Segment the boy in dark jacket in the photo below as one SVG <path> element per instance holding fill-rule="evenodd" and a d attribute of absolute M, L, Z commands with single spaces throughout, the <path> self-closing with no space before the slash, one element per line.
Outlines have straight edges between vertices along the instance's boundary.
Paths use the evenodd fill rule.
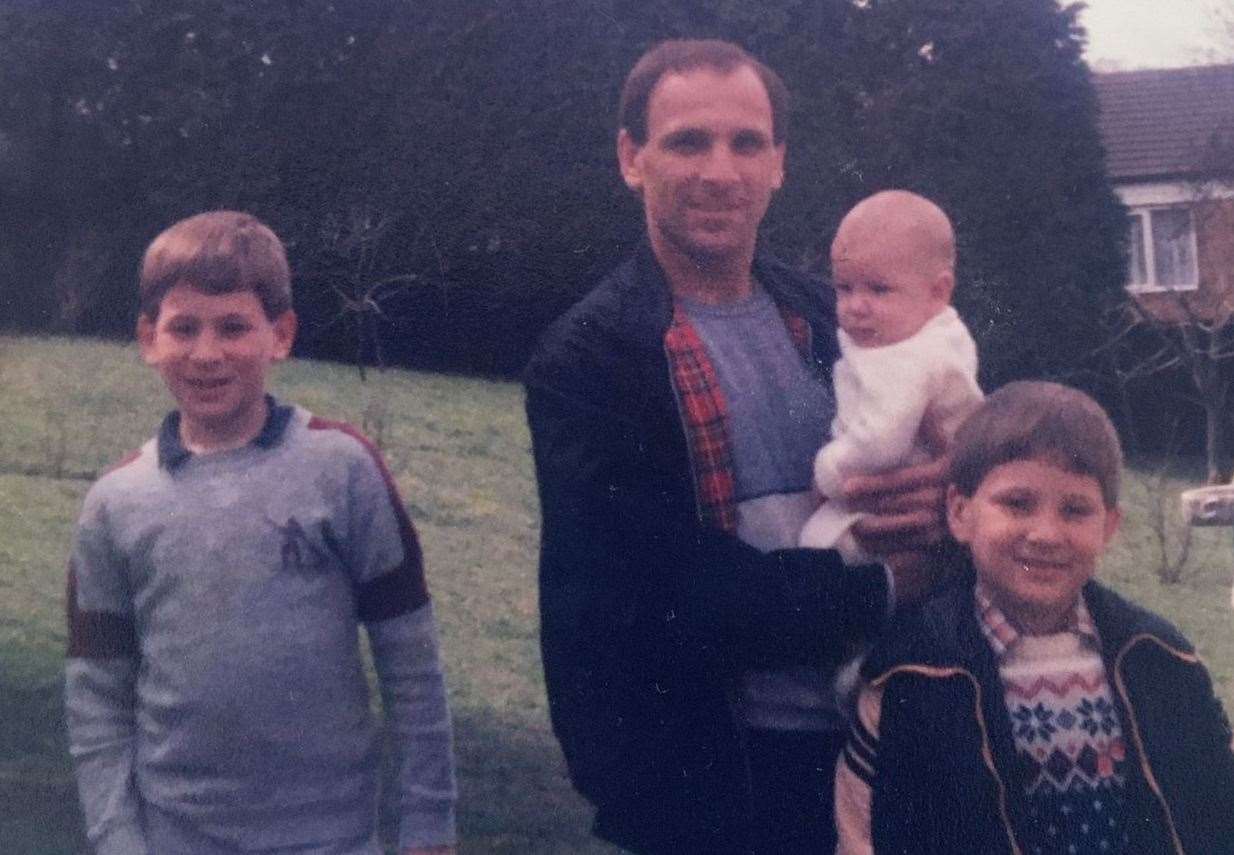
<path fill-rule="evenodd" d="M 1230 726 L 1203 666 L 1186 640 L 1171 626 L 1091 580 L 1098 562 L 1119 524 L 1118 492 L 1122 458 L 1116 433 L 1100 406 L 1076 390 L 1052 383 L 1012 383 L 992 395 L 957 433 L 948 492 L 948 524 L 971 554 L 971 566 L 948 588 L 898 620 L 863 668 L 864 681 L 850 739 L 836 771 L 836 807 L 841 853 L 1234 853 L 1234 814 L 1227 803 L 1234 784 Z"/>

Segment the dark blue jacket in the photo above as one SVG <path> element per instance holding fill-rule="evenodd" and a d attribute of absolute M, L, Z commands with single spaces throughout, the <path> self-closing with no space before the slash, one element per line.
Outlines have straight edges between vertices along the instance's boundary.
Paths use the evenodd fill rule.
<path fill-rule="evenodd" d="M 972 576 L 969 572 L 956 584 L 896 621 L 862 669 L 867 680 L 884 686 L 872 798 L 871 831 L 876 853 L 979 853 L 983 855 L 1018 852 L 1025 807 L 1014 791 L 1016 751 L 995 657 L 982 633 L 973 607 Z M 1186 640 L 1164 620 L 1130 603 L 1094 581 L 1083 592 L 1102 641 L 1102 654 L 1126 739 L 1129 762 L 1137 773 L 1129 780 L 1131 852 L 1141 855 L 1168 853 L 1207 855 L 1234 853 L 1234 759 L 1229 722 L 1214 694 L 1209 675 Z"/>
<path fill-rule="evenodd" d="M 869 636 L 880 626 L 886 610 L 886 580 L 881 568 L 846 569 L 834 552 L 795 549 L 763 554 L 723 531 L 701 524 L 690 456 L 664 342 L 673 312 L 668 284 L 646 245 L 548 330 L 525 375 L 528 408 L 543 519 L 540 570 L 541 643 L 551 717 L 576 789 L 597 807 L 596 834 L 638 852 L 747 852 L 749 786 L 740 730 L 733 719 L 730 696 L 737 674 L 751 667 L 780 667 L 838 659 L 851 640 Z M 836 356 L 834 314 L 826 286 L 775 262 L 759 257 L 754 274 L 776 302 L 810 323 L 817 367 L 827 374 Z"/>

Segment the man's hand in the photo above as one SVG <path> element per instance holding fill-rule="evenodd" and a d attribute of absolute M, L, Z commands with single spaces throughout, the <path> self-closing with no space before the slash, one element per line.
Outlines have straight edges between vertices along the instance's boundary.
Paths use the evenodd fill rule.
<path fill-rule="evenodd" d="M 845 500 L 851 508 L 865 514 L 853 527 L 852 532 L 864 549 L 871 554 L 883 556 L 893 578 L 896 606 L 908 604 L 924 598 L 942 581 L 942 552 L 939 548 L 947 539 L 945 504 L 946 479 L 950 461 L 945 442 L 931 427 L 928 418 L 923 428 L 924 440 L 937 457 L 929 462 L 875 475 L 853 477 L 845 482 Z"/>
<path fill-rule="evenodd" d="M 875 555 L 888 556 L 907 551 L 919 551 L 935 545 L 945 539 L 947 532 L 945 521 L 945 487 L 950 458 L 945 455 L 929 462 L 874 475 L 852 477 L 845 482 L 844 498 L 850 508 L 865 515 L 851 529 L 861 545 L 867 552 Z"/>

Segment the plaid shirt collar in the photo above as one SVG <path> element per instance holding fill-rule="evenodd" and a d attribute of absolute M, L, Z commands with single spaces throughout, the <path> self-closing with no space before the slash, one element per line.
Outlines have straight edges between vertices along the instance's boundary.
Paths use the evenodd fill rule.
<path fill-rule="evenodd" d="M 1001 660 L 1008 651 L 1014 647 L 1021 637 L 1021 632 L 1014 627 L 1001 610 L 993 601 L 988 588 L 979 580 L 974 587 L 975 608 L 979 624 L 984 635 L 991 646 L 997 658 Z M 1082 596 L 1077 599 L 1076 605 L 1065 629 L 1078 634 L 1094 647 L 1099 645 L 1099 637 L 1095 626 Z"/>

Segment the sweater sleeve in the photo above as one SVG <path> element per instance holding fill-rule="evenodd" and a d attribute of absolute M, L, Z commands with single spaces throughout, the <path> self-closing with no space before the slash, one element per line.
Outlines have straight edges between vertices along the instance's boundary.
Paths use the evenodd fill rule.
<path fill-rule="evenodd" d="M 66 603 L 69 638 L 65 698 L 69 743 L 89 839 L 99 855 L 144 855 L 149 852 L 140 823 L 140 803 L 134 780 L 136 733 L 136 682 L 139 660 L 130 595 L 122 562 L 107 534 L 102 504 L 94 493 L 89 496 L 75 535 L 69 567 Z"/>
<path fill-rule="evenodd" d="M 871 822 L 872 793 L 878 738 L 882 691 L 867 685 L 861 689 L 848 741 L 837 763 L 835 782 L 835 817 L 838 841 L 836 855 L 869 855 L 873 852 Z"/>
<path fill-rule="evenodd" d="M 437 631 L 431 604 L 427 603 L 414 612 L 367 625 L 398 775 L 399 848 L 451 844 L 456 840 L 455 823 L 456 786 L 453 762 L 451 725 L 439 652 Z"/>
<path fill-rule="evenodd" d="M 356 462 L 350 483 L 347 554 L 357 581 L 358 610 L 369 636 L 398 777 L 399 848 L 455 843 L 455 788 L 451 727 L 435 617 L 428 594 L 418 540 L 395 483 L 378 452 L 363 436 L 353 434 L 366 451 Z"/>

